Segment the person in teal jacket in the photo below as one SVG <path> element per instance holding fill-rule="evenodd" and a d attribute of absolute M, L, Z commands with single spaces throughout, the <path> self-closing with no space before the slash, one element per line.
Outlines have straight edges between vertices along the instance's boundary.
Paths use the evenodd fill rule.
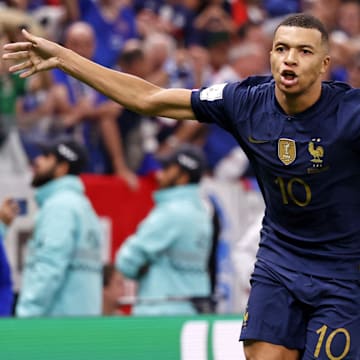
<path fill-rule="evenodd" d="M 36 200 L 39 206 L 39 211 L 36 218 L 33 237 L 28 244 L 25 266 L 22 276 L 21 287 L 18 301 L 16 305 L 16 315 L 20 317 L 55 316 L 81 316 L 100 315 L 102 307 L 101 301 L 102 293 L 101 235 L 99 220 L 91 204 L 84 193 L 84 188 L 79 175 L 86 162 L 86 154 L 81 146 L 74 141 L 65 139 L 42 148 L 42 153 L 35 158 L 32 186 L 36 188 Z"/>
<path fill-rule="evenodd" d="M 126 277 L 137 280 L 137 298 L 132 312 L 136 315 L 190 315 L 198 313 L 191 299 L 210 297 L 210 276 L 208 270 L 209 257 L 212 246 L 212 220 L 210 212 L 206 206 L 199 192 L 199 183 L 204 167 L 204 160 L 201 151 L 189 145 L 185 145 L 166 159 L 163 169 L 157 173 L 157 179 L 160 189 L 154 193 L 155 206 L 149 214 L 139 225 L 135 233 L 126 239 L 116 254 L 115 264 L 118 270 Z"/>

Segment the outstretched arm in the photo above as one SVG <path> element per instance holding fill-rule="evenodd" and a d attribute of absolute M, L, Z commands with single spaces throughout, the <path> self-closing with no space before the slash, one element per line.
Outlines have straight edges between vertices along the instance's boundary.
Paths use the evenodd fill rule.
<path fill-rule="evenodd" d="M 185 89 L 164 89 L 154 85 L 140 78 L 103 67 L 60 45 L 40 37 L 35 36 L 24 30 L 22 31 L 27 41 L 7 44 L 3 47 L 6 52 L 3 56 L 3 60 L 13 60 L 18 63 L 10 67 L 10 72 L 22 71 L 20 77 L 27 77 L 38 72 L 55 68 L 59 68 L 72 76 L 89 85 L 105 95 L 129 109 L 142 114 L 162 116 L 178 119 L 196 119 L 191 107 L 191 90 Z"/>

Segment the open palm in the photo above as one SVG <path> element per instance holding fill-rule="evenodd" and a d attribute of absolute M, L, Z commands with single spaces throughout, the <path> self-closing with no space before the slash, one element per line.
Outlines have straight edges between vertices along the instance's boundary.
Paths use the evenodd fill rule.
<path fill-rule="evenodd" d="M 40 37 L 35 36 L 23 29 L 22 32 L 27 41 L 25 42 L 21 42 L 11 43 L 4 45 L 5 52 L 2 57 L 5 60 L 11 60 L 17 63 L 9 68 L 9 72 L 16 72 L 21 71 L 20 77 L 26 78 L 38 72 L 48 70 L 56 67 L 59 65 L 58 54 L 61 50 L 61 47 L 55 43 Z"/>

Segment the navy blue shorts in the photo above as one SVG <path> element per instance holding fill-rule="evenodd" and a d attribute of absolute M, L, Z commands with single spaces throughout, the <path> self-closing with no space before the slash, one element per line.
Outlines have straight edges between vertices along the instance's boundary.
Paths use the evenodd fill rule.
<path fill-rule="evenodd" d="M 303 354 L 302 360 L 318 359 L 325 360 L 360 359 L 360 281 L 340 280 L 317 277 L 277 267 L 270 266 L 259 259 L 256 264 L 254 272 L 251 278 L 251 290 L 247 308 L 244 317 L 240 340 L 259 340 L 299 350 Z"/>

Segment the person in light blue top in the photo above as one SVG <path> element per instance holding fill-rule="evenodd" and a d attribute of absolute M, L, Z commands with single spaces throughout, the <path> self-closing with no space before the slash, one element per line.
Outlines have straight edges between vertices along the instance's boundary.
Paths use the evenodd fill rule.
<path fill-rule="evenodd" d="M 32 184 L 36 189 L 36 200 L 39 206 L 39 211 L 36 218 L 33 237 L 28 244 L 25 266 L 22 276 L 22 283 L 18 302 L 16 306 L 16 316 L 21 317 L 50 316 L 88 316 L 101 314 L 102 278 L 101 247 L 101 236 L 99 220 L 91 204 L 84 193 L 84 187 L 78 176 L 86 163 L 86 154 L 83 148 L 74 141 L 65 139 L 49 145 L 42 148 L 42 154 L 35 159 Z"/>
<path fill-rule="evenodd" d="M 211 216 L 199 192 L 199 183 L 204 167 L 204 161 L 201 152 L 191 146 L 185 145 L 166 159 L 163 169 L 157 173 L 157 179 L 160 189 L 154 193 L 155 206 L 149 214 L 139 225 L 135 233 L 126 239 L 116 254 L 115 264 L 118 270 L 126 277 L 137 280 L 137 295 L 133 311 L 134 315 L 163 315 L 196 314 L 197 310 L 192 300 L 195 298 L 210 297 L 210 280 L 208 268 L 209 257 L 212 246 L 212 221 Z"/>

